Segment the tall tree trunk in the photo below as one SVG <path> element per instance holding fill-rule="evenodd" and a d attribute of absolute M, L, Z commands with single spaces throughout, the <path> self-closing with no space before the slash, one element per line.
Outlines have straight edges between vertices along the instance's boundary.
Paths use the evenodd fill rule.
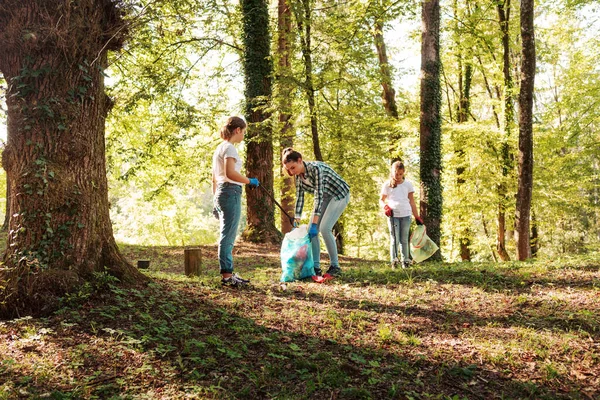
<path fill-rule="evenodd" d="M 441 64 L 439 40 L 440 26 L 440 13 L 439 0 L 424 0 L 422 4 L 422 36 L 421 59 L 420 118 L 420 152 L 421 158 L 420 165 L 421 187 L 420 213 L 427 227 L 428 236 L 439 245 L 441 236 L 442 198 L 441 173 L 441 117 L 440 68 Z M 435 252 L 433 259 L 441 260 L 441 252 Z"/>
<path fill-rule="evenodd" d="M 503 57 L 504 91 L 503 95 L 504 101 L 504 114 L 503 123 L 504 137 L 501 147 L 501 164 L 502 176 L 497 188 L 499 197 L 498 212 L 497 251 L 501 260 L 505 261 L 509 261 L 510 257 L 506 249 L 506 206 L 510 200 L 508 195 L 507 182 L 512 166 L 510 154 L 509 140 L 512 135 L 512 128 L 514 123 L 513 94 L 513 83 L 510 70 L 510 47 L 509 42 L 510 0 L 504 0 L 504 2 L 498 4 L 497 7 L 499 18 L 499 22 L 502 35 Z"/>
<path fill-rule="evenodd" d="M 245 75 L 246 118 L 249 126 L 246 138 L 247 144 L 247 151 L 245 163 L 247 176 L 257 177 L 263 187 L 273 194 L 273 157 L 272 128 L 269 121 L 270 116 L 268 108 L 272 93 L 272 65 L 271 61 L 268 6 L 266 0 L 241 0 L 244 49 L 243 64 Z M 263 243 L 280 243 L 282 234 L 275 227 L 273 202 L 268 194 L 264 190 L 258 189 L 253 190 L 247 184 L 246 188 L 247 202 L 247 225 L 243 235 L 244 239 L 252 242 Z"/>
<path fill-rule="evenodd" d="M 278 0 L 278 59 L 279 73 L 275 75 L 278 76 L 278 82 L 280 105 L 279 120 L 281 129 L 280 134 L 280 149 L 282 152 L 284 148 L 293 146 L 293 136 L 291 120 L 292 96 L 292 89 L 288 81 L 291 68 L 290 56 L 291 50 L 291 11 L 287 0 Z M 280 168 L 280 174 L 282 178 L 281 197 L 281 204 L 290 216 L 294 216 L 294 200 L 292 194 L 295 188 L 293 178 L 284 172 L 283 166 L 279 162 Z M 292 230 L 292 224 L 285 214 L 281 212 L 281 230 L 284 235 Z"/>
<path fill-rule="evenodd" d="M 465 67 L 463 86 L 460 92 L 459 106 L 457 114 L 458 119 L 458 123 L 467 123 L 470 112 L 470 92 L 473 70 L 472 65 L 469 61 Z M 471 261 L 471 248 L 470 250 L 472 232 L 467 223 L 465 228 L 461 228 L 459 235 L 460 250 L 461 260 L 466 261 Z M 465 185 L 465 180 L 464 178 L 465 166 L 457 167 L 456 174 L 456 182 L 458 187 Z M 463 164 L 465 157 L 465 150 L 462 148 L 458 148 L 456 152 L 459 159 Z M 461 223 L 461 226 L 466 224 Z M 461 216 L 462 221 L 463 216 Z"/>
<path fill-rule="evenodd" d="M 8 130 L 7 145 L 1 157 L 10 191 L 9 206 L 11 211 L 7 249 L 4 255 L 5 267 L 1 273 L 0 315 L 9 316 L 45 313 L 53 308 L 58 298 L 92 277 L 94 272 L 106 271 L 124 281 L 134 282 L 148 279 L 121 256 L 114 239 L 109 213 L 104 140 L 105 118 L 112 103 L 104 91 L 104 70 L 107 64 L 107 51 L 121 48 L 125 31 L 121 13 L 111 0 L 54 1 L 50 7 L 46 0 L 4 0 L 0 12 L 0 68 L 8 83 Z"/>
<path fill-rule="evenodd" d="M 374 25 L 374 41 L 378 56 L 380 71 L 380 77 L 382 89 L 382 97 L 383 105 L 387 115 L 394 119 L 398 119 L 399 117 L 395 96 L 395 91 L 392 84 L 392 77 L 391 68 L 388 60 L 386 46 L 383 34 L 384 26 L 383 17 L 376 15 Z M 401 154 L 396 154 L 397 143 L 400 138 L 394 131 L 391 131 L 388 149 L 390 161 L 394 162 L 401 159 Z"/>
<path fill-rule="evenodd" d="M 377 51 L 380 70 L 381 84 L 383 90 L 382 97 L 383 104 L 386 111 L 387 115 L 395 119 L 399 119 L 398 111 L 395 99 L 395 91 L 392 84 L 392 77 L 391 70 L 387 55 L 386 47 L 383 34 L 384 24 L 381 17 L 376 17 L 374 25 L 374 38 L 375 46 Z"/>
<path fill-rule="evenodd" d="M 313 77 L 312 52 L 311 46 L 312 12 L 310 0 L 301 0 L 301 10 L 294 13 L 295 14 L 300 34 L 301 47 L 304 64 L 304 69 L 305 77 L 304 88 L 307 98 L 308 106 L 310 117 L 310 122 L 314 156 L 317 161 L 323 161 L 318 132 L 318 122 L 316 112 L 316 105 L 315 94 L 316 90 L 314 86 Z"/>
<path fill-rule="evenodd" d="M 457 121 L 459 124 L 467 122 L 470 114 L 470 93 L 473 71 L 472 61 L 469 59 L 464 63 L 462 53 L 463 49 L 457 39 L 456 47 L 458 52 L 458 60 L 457 60 L 459 75 L 459 100 L 457 106 Z M 459 215 L 459 226 L 461 226 L 458 237 L 461 260 L 466 261 L 471 261 L 471 252 L 470 247 L 472 234 L 468 224 L 463 223 L 465 216 Z M 465 184 L 464 174 L 465 170 L 464 164 L 465 156 L 465 149 L 461 146 L 455 149 L 455 153 L 460 162 L 461 166 L 456 169 L 456 183 L 458 188 Z M 459 19 L 458 10 L 458 2 L 455 0 L 454 4 L 455 22 L 456 20 L 455 28 L 458 33 L 459 30 L 458 23 Z M 464 76 L 463 80 L 463 63 L 464 65 Z M 466 52 L 470 55 L 470 51 Z"/>
<path fill-rule="evenodd" d="M 530 231 L 530 215 L 533 181 L 533 142 L 532 119 L 534 86 L 536 63 L 536 57 L 534 30 L 534 0 L 522 0 L 520 15 L 522 45 L 521 78 L 519 101 L 519 156 L 518 160 L 519 170 L 516 207 L 517 255 L 518 260 L 522 261 L 531 257 Z"/>

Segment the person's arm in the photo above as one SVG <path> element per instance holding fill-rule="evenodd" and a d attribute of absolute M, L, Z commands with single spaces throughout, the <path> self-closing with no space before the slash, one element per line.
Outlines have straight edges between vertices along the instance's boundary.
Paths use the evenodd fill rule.
<path fill-rule="evenodd" d="M 416 205 L 414 198 L 414 192 L 410 192 L 408 195 L 409 202 L 412 210 L 413 216 L 414 216 L 416 221 L 423 222 L 421 218 L 418 213 Z"/>
<path fill-rule="evenodd" d="M 217 185 L 214 173 L 213 171 L 212 176 L 212 191 L 213 195 L 214 195 L 216 191 L 216 187 Z"/>
<path fill-rule="evenodd" d="M 314 185 L 315 189 L 314 196 L 314 212 L 313 216 L 312 223 L 317 224 L 320 218 L 320 214 L 321 208 L 323 202 L 324 194 L 323 173 L 319 167 L 315 165 L 314 172 L 315 170 L 315 180 Z"/>
<path fill-rule="evenodd" d="M 301 218 L 304 205 L 304 191 L 300 183 L 300 179 L 297 177 L 295 177 L 296 187 L 296 195 L 297 197 L 295 207 L 295 219 L 299 222 Z"/>
<path fill-rule="evenodd" d="M 381 194 L 380 203 L 380 205 L 383 209 L 387 203 L 387 197 L 389 197 L 385 194 Z"/>
<path fill-rule="evenodd" d="M 241 174 L 235 170 L 235 165 L 236 161 L 233 157 L 229 157 L 225 159 L 225 170 L 227 178 L 233 181 L 238 182 L 244 184 L 250 184 L 250 179 Z"/>

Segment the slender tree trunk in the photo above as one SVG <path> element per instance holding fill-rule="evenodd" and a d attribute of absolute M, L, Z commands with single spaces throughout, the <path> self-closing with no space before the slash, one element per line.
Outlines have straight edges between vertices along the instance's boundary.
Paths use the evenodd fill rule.
<path fill-rule="evenodd" d="M 299 29 L 302 53 L 304 64 L 304 69 L 305 77 L 304 88 L 307 98 L 308 106 L 310 117 L 310 122 L 314 156 L 317 161 L 323 161 L 318 132 L 318 122 L 316 112 L 316 108 L 315 89 L 313 81 L 312 49 L 311 48 L 312 12 L 310 0 L 301 0 L 302 11 L 296 12 L 296 17 Z"/>
<path fill-rule="evenodd" d="M 245 78 L 246 118 L 248 122 L 246 168 L 247 175 L 258 178 L 262 186 L 273 194 L 273 157 L 272 128 L 268 122 L 270 115 L 268 108 L 272 93 L 272 64 L 271 60 L 268 6 L 266 0 L 241 0 L 242 10 L 244 51 L 243 62 Z M 244 239 L 252 242 L 263 243 L 279 243 L 281 239 L 281 234 L 275 226 L 274 215 L 274 205 L 269 195 L 260 189 L 251 189 L 247 184 L 246 188 L 247 204 L 247 225 L 243 235 Z"/>
<path fill-rule="evenodd" d="M 465 65 L 465 71 L 464 86 L 460 91 L 459 109 L 457 113 L 458 119 L 458 123 L 464 123 L 468 121 L 468 117 L 470 113 L 470 90 L 472 79 L 472 65 L 470 62 Z M 460 253 L 462 261 L 471 261 L 471 248 L 470 250 L 472 232 L 468 225 L 459 232 Z M 456 178 L 457 186 L 459 187 L 465 184 L 464 174 L 465 170 L 465 166 L 457 167 L 456 174 Z M 463 148 L 455 150 L 459 159 L 463 164 L 465 157 L 465 152 Z M 461 216 L 460 219 L 465 218 Z"/>
<path fill-rule="evenodd" d="M 531 257 L 533 258 L 537 257 L 537 253 L 539 248 L 539 235 L 537 222 L 536 215 L 534 211 L 532 211 L 531 218 L 531 237 L 530 241 L 531 245 Z"/>
<path fill-rule="evenodd" d="M 516 206 L 517 256 L 518 260 L 522 261 L 531 257 L 530 231 L 530 215 L 533 181 L 533 139 L 532 122 L 533 100 L 536 60 L 534 28 L 534 0 L 522 0 L 520 16 L 522 45 L 521 78 L 519 101 L 519 156 L 518 161 L 519 167 L 518 188 Z"/>
<path fill-rule="evenodd" d="M 282 152 L 284 148 L 293 146 L 293 136 L 291 120 L 292 96 L 292 89 L 289 84 L 287 79 L 291 69 L 291 64 L 290 60 L 291 52 L 291 25 L 292 19 L 290 7 L 287 0 L 278 0 L 278 65 L 279 69 L 278 78 L 278 82 L 280 105 L 279 120 L 281 129 L 280 134 L 280 149 Z M 293 177 L 286 174 L 280 162 L 280 174 L 282 178 L 281 197 L 281 204 L 290 216 L 294 216 L 294 200 L 292 194 L 295 190 Z M 283 234 L 292 231 L 292 224 L 285 214 L 281 212 L 281 230 Z"/>
<path fill-rule="evenodd" d="M 510 154 L 509 140 L 512 135 L 512 128 L 514 123 L 513 94 L 513 83 L 510 70 L 509 21 L 510 21 L 510 0 L 504 0 L 504 2 L 498 4 L 497 8 L 499 17 L 499 22 L 502 35 L 503 57 L 504 89 L 503 100 L 504 98 L 504 114 L 503 123 L 504 137 L 501 147 L 501 163 L 502 175 L 501 180 L 497 187 L 499 199 L 498 212 L 497 251 L 501 260 L 505 261 L 509 261 L 510 257 L 506 249 L 506 209 L 507 205 L 510 200 L 508 195 L 507 182 L 510 172 L 512 168 Z"/>
<path fill-rule="evenodd" d="M 463 61 L 462 48 L 457 39 L 456 47 L 458 52 L 457 61 L 459 73 L 459 100 L 457 106 L 457 122 L 460 124 L 467 122 L 470 114 L 470 93 L 473 71 L 472 62 L 468 58 L 466 62 Z M 461 260 L 466 261 L 471 261 L 471 252 L 470 247 L 472 234 L 468 222 L 466 225 L 463 219 L 470 217 L 468 216 L 459 215 L 459 226 L 461 226 L 458 237 Z M 456 169 L 456 183 L 458 188 L 465 184 L 464 174 L 465 152 L 464 148 L 460 147 L 454 150 L 458 160 L 460 160 L 461 166 Z M 458 10 L 458 2 L 455 0 L 454 5 L 454 11 L 456 24 L 455 28 L 458 33 L 459 30 L 458 23 L 459 19 Z M 470 51 L 465 52 L 470 55 Z"/>
<path fill-rule="evenodd" d="M 374 24 L 374 38 L 375 46 L 377 51 L 381 77 L 381 85 L 383 90 L 382 97 L 383 104 L 386 111 L 387 115 L 395 119 L 399 118 L 395 97 L 395 91 L 392 84 L 392 79 L 391 68 L 389 63 L 383 34 L 384 24 L 381 18 L 377 17 Z"/>
<path fill-rule="evenodd" d="M 420 145 L 421 161 L 420 165 L 421 187 L 420 213 L 424 220 L 428 235 L 436 244 L 440 245 L 441 233 L 442 201 L 441 170 L 441 116 L 440 69 L 441 65 L 439 40 L 440 26 L 440 13 L 439 0 L 424 0 L 422 4 L 422 36 L 421 61 L 420 118 Z M 437 252 L 432 259 L 441 260 L 441 253 Z"/>
<path fill-rule="evenodd" d="M 106 51 L 121 48 L 124 35 L 124 24 L 119 9 L 109 0 L 54 1 L 51 7 L 43 0 L 5 0 L 0 9 L 0 69 L 8 83 L 8 137 L 2 160 L 11 194 L 8 207 L 11 211 L 7 249 L 4 255 L 5 267 L 0 277 L 0 315 L 7 316 L 41 314 L 52 310 L 58 298 L 93 277 L 93 273 L 106 271 L 126 282 L 144 281 L 148 279 L 122 257 L 115 242 L 110 221 L 105 158 L 104 125 L 111 103 L 104 91 L 104 70 L 107 64 Z"/>
<path fill-rule="evenodd" d="M 384 25 L 383 19 L 376 15 L 374 25 L 374 41 L 378 56 L 380 71 L 380 77 L 382 89 L 382 102 L 387 115 L 394 119 L 398 119 L 399 117 L 395 96 L 395 91 L 392 84 L 392 74 L 390 65 L 388 60 L 386 46 L 383 35 Z M 388 149 L 391 162 L 401 159 L 401 154 L 397 154 L 397 141 L 400 139 L 396 133 L 392 131 L 389 138 L 389 144 Z"/>

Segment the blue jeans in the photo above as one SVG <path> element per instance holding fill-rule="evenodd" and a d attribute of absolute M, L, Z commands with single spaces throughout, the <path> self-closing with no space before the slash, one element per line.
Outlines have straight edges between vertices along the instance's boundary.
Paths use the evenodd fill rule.
<path fill-rule="evenodd" d="M 319 231 L 323 237 L 330 260 L 330 266 L 339 268 L 339 262 L 337 248 L 335 238 L 332 232 L 333 227 L 349 203 L 350 195 L 348 194 L 345 198 L 338 200 L 331 198 L 324 198 L 321 213 L 321 218 L 319 219 L 318 226 Z M 315 270 L 320 269 L 320 241 L 318 235 L 312 239 L 311 244 Z"/>
<path fill-rule="evenodd" d="M 233 272 L 233 259 L 232 252 L 238 229 L 241 216 L 241 206 L 242 186 L 230 183 L 218 184 L 213 201 L 216 209 L 219 215 L 220 225 L 220 235 L 218 247 L 218 255 L 221 274 Z"/>
<path fill-rule="evenodd" d="M 390 217 L 388 223 L 390 231 L 390 253 L 391 263 L 398 259 L 398 250 L 399 244 L 401 245 L 402 259 L 401 261 L 406 262 L 410 261 L 409 245 L 409 232 L 412 216 L 407 216 L 405 217 Z"/>

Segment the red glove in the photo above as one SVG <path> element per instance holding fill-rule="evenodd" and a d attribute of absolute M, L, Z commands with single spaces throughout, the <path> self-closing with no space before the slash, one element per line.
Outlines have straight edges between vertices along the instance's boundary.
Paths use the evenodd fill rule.
<path fill-rule="evenodd" d="M 418 217 L 415 217 L 416 223 L 418 225 L 423 225 L 424 223 L 421 217 L 420 216 L 416 216 Z"/>
<path fill-rule="evenodd" d="M 393 213 L 392 209 L 386 204 L 384 207 L 384 212 L 387 217 L 392 217 Z"/>

